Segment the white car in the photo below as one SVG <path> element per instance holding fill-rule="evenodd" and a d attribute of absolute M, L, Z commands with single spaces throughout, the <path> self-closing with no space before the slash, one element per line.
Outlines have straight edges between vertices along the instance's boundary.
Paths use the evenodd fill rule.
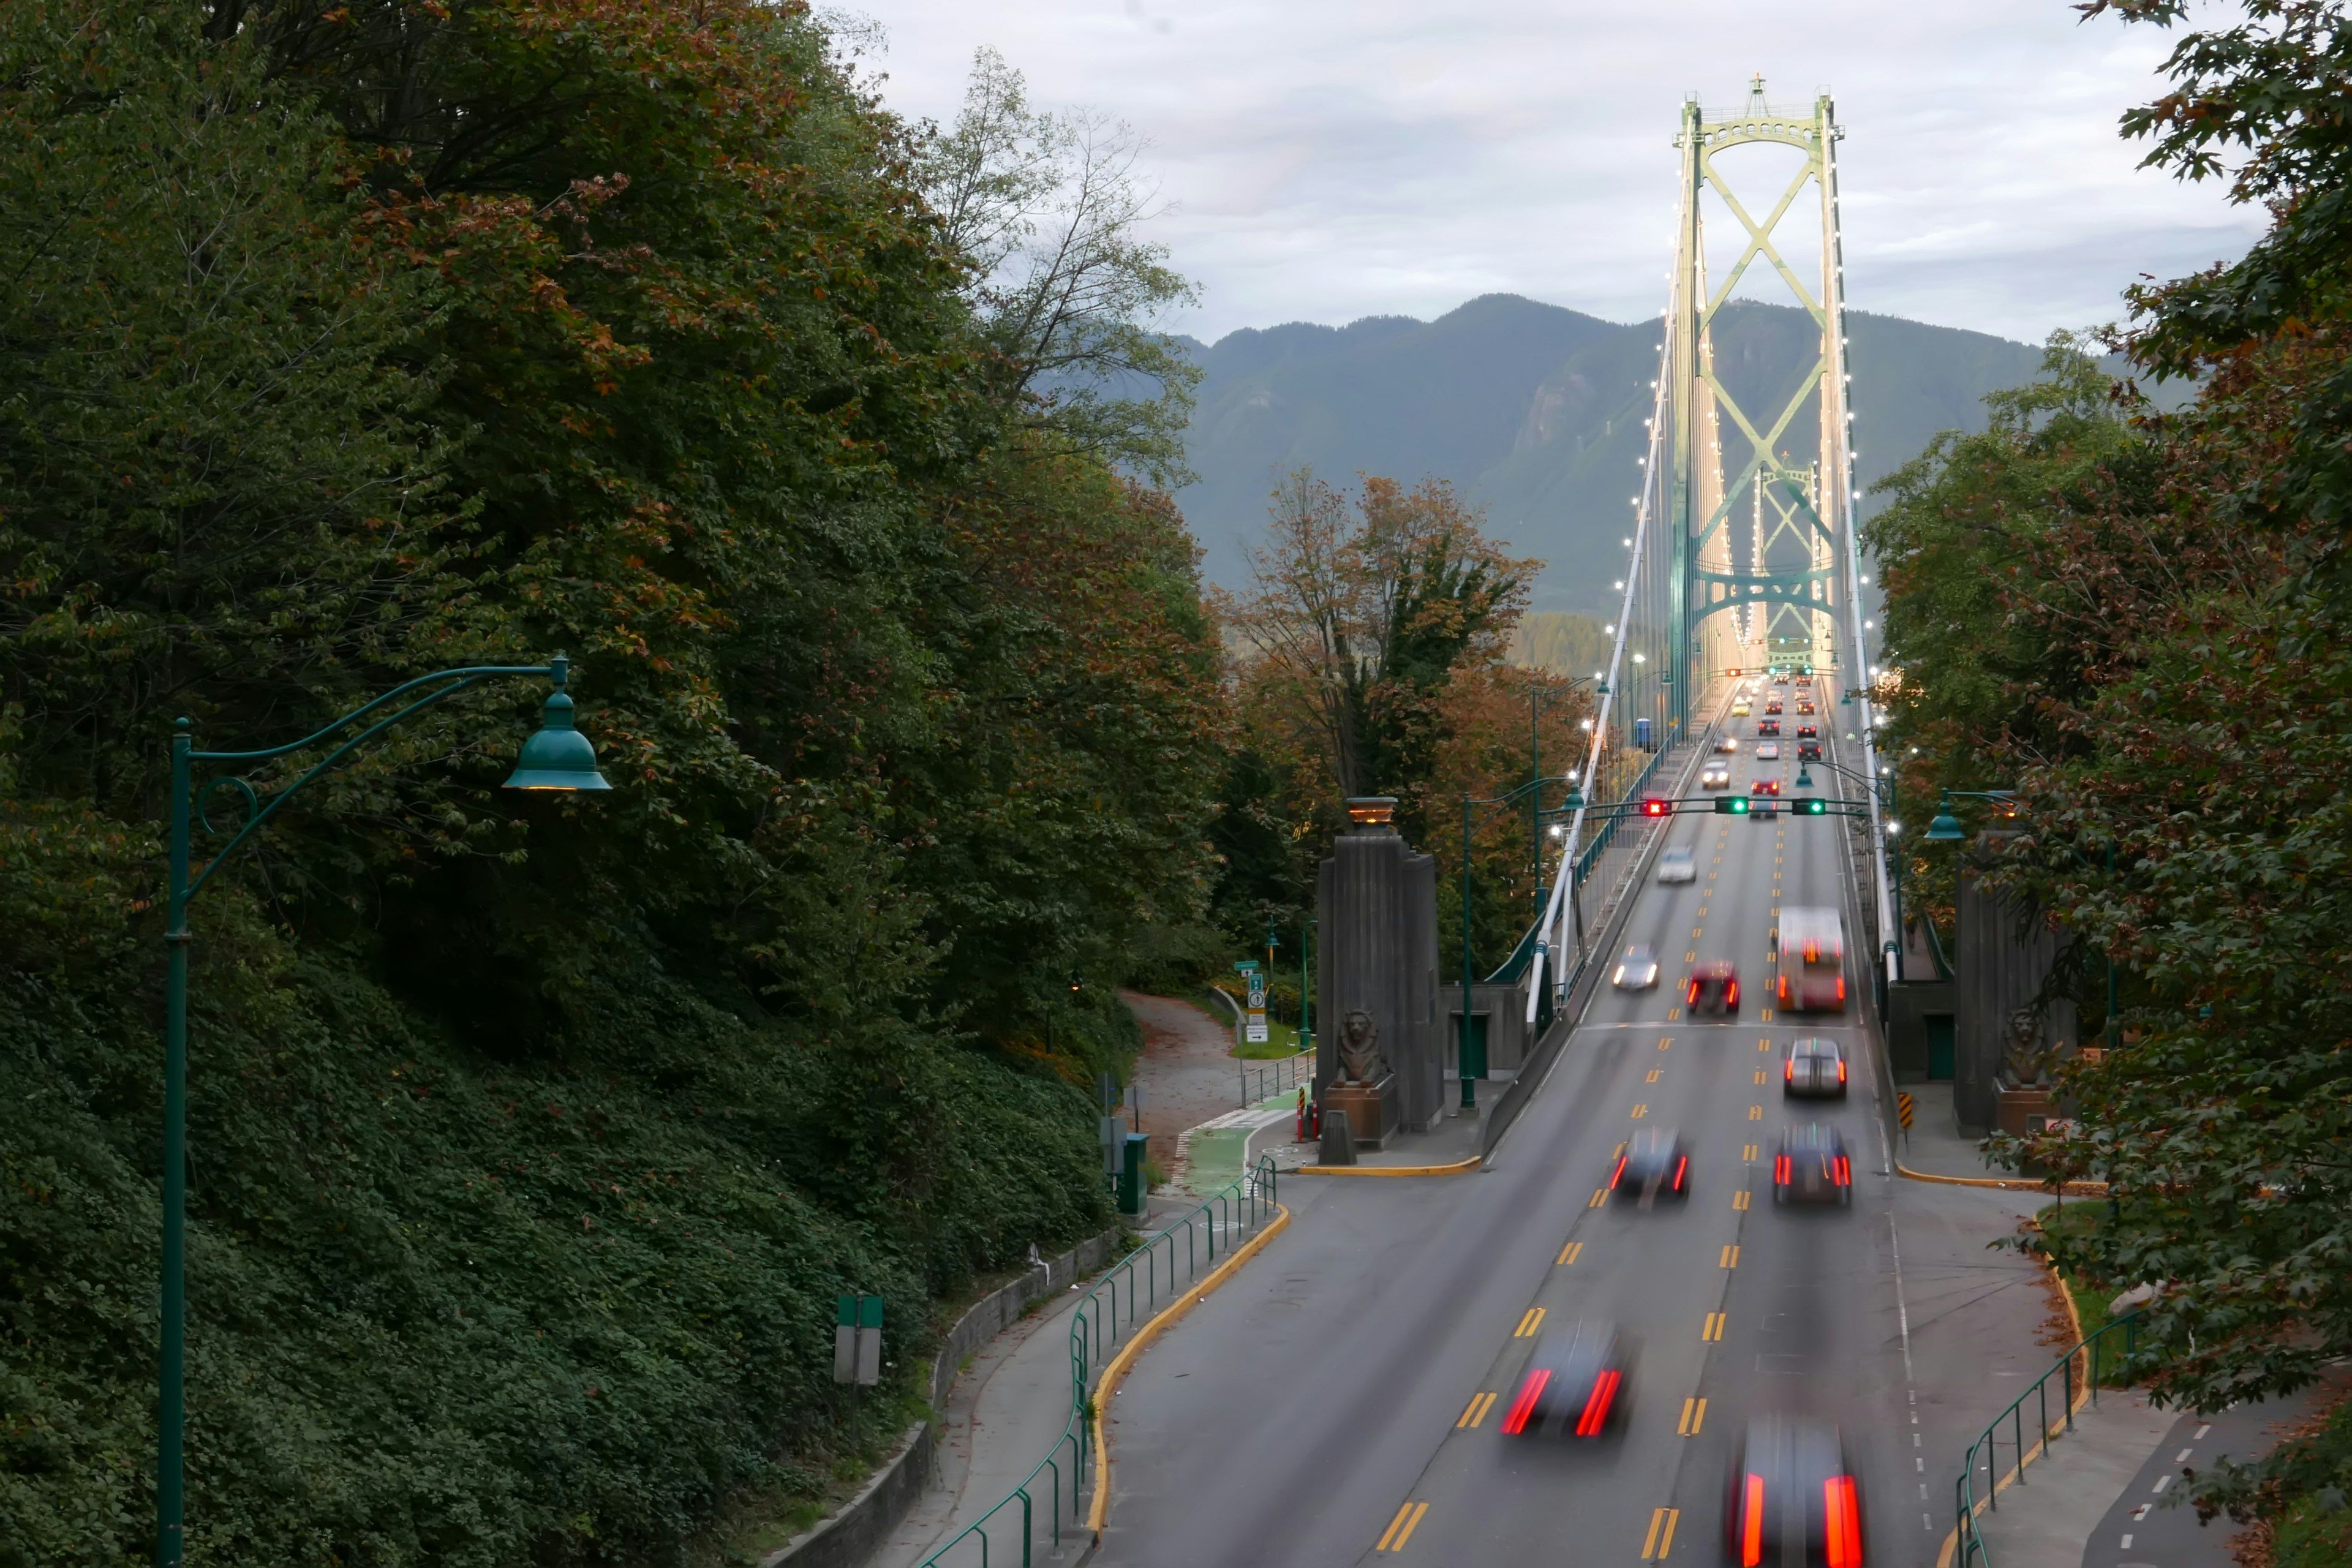
<path fill-rule="evenodd" d="M 1756 748 L 1755 755 L 1758 761 L 1778 761 L 1780 754 L 1780 746 L 1777 742 L 1767 741 L 1759 742 Z"/>
<path fill-rule="evenodd" d="M 1671 847 L 1662 851 L 1657 868 L 1657 880 L 1661 883 L 1684 883 L 1696 881 L 1696 863 L 1694 852 L 1686 847 Z"/>
<path fill-rule="evenodd" d="M 1730 782 L 1730 769 L 1725 764 L 1717 762 L 1704 769 L 1700 777 L 1700 782 L 1703 789 L 1728 788 Z"/>
<path fill-rule="evenodd" d="M 1654 951 L 1648 944 L 1633 944 L 1627 949 L 1612 977 L 1612 984 L 1616 988 L 1630 990 L 1654 988 L 1658 983 L 1659 964 Z"/>
<path fill-rule="evenodd" d="M 1739 741 L 1734 736 L 1726 732 L 1718 741 L 1717 749 L 1723 753 L 1736 753 L 1739 748 Z"/>

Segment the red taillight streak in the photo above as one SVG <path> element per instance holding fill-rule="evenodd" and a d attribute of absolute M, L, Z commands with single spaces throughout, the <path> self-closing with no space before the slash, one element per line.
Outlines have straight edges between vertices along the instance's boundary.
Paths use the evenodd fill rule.
<path fill-rule="evenodd" d="M 1699 982 L 1694 980 L 1690 983 L 1687 997 L 1687 1003 L 1694 1005 L 1698 1002 L 1701 989 Z"/>
<path fill-rule="evenodd" d="M 1627 1163 L 1627 1156 L 1620 1155 L 1609 1183 L 1609 1190 L 1615 1191 Z"/>
<path fill-rule="evenodd" d="M 1764 1481 L 1760 1476 L 1751 1473 L 1745 1477 L 1741 1521 L 1740 1560 L 1743 1568 L 1761 1568 L 1764 1503 Z"/>
<path fill-rule="evenodd" d="M 1727 984 L 1726 994 L 1726 1006 L 1731 1006 L 1736 1005 L 1738 1000 L 1739 989 L 1738 984 L 1735 980 Z"/>
<path fill-rule="evenodd" d="M 1785 1185 L 1790 1182 L 1791 1171 L 1790 1158 L 1785 1154 L 1775 1158 L 1775 1180 L 1777 1184 Z"/>
<path fill-rule="evenodd" d="M 1793 1058 L 1784 1064 L 1784 1079 L 1792 1080 L 1793 1075 Z"/>
<path fill-rule="evenodd" d="M 1862 1568 L 1863 1557 L 1855 1480 L 1850 1476 L 1837 1476 L 1824 1479 L 1825 1531 L 1828 1568 Z"/>
<path fill-rule="evenodd" d="M 1842 1186 L 1850 1184 L 1850 1163 L 1847 1156 L 1840 1155 L 1835 1162 L 1835 1183 Z"/>
<path fill-rule="evenodd" d="M 1684 1156 L 1678 1161 L 1672 1184 L 1675 1191 L 1681 1191 L 1687 1165 L 1687 1157 Z"/>
<path fill-rule="evenodd" d="M 1551 1375 L 1549 1369 L 1536 1369 L 1529 1373 L 1508 1410 L 1501 1429 L 1506 1435 L 1519 1435 L 1524 1431 L 1538 1400 Z"/>
<path fill-rule="evenodd" d="M 1841 974 L 1836 981 L 1836 998 L 1842 1004 L 1845 999 L 1845 982 Z"/>
<path fill-rule="evenodd" d="M 1847 1082 L 1847 1068 L 1845 1063 L 1842 1058 L 1838 1064 L 1838 1070 L 1839 1081 L 1842 1085 Z"/>
<path fill-rule="evenodd" d="M 1622 1379 L 1622 1373 L 1612 1370 L 1601 1373 L 1576 1424 L 1575 1434 L 1579 1436 L 1598 1436 L 1603 1428 L 1612 1401 Z"/>
<path fill-rule="evenodd" d="M 1787 975 L 1781 975 L 1779 981 L 1779 998 L 1781 1005 L 1786 1007 L 1789 1003 L 1789 994 L 1790 984 Z"/>

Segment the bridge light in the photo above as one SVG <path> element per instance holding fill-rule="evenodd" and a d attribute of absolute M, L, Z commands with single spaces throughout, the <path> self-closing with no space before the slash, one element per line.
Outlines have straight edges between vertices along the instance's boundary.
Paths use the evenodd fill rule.
<path fill-rule="evenodd" d="M 1626 584 L 1621 580 L 1613 583 L 1612 588 L 1622 591 Z"/>
<path fill-rule="evenodd" d="M 1886 825 L 1885 831 L 1890 837 L 1899 835 L 1901 828 L 1901 823 L 1893 821 L 1889 821 Z"/>

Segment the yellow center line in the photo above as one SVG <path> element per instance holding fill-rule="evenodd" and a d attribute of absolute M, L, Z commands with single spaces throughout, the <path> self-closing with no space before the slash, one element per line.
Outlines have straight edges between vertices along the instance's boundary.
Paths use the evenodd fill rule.
<path fill-rule="evenodd" d="M 1678 1427 L 1678 1435 L 1685 1437 L 1697 1436 L 1702 1427 L 1707 1403 L 1705 1397 L 1686 1397 L 1684 1403 L 1681 1419 Z"/>
<path fill-rule="evenodd" d="M 1564 1266 L 1572 1264 L 1577 1261 L 1583 1245 L 1582 1241 L 1570 1241 L 1565 1247 L 1556 1260 L 1556 1266 Z"/>
<path fill-rule="evenodd" d="M 1747 1211 L 1750 1205 L 1750 1193 L 1745 1189 L 1735 1192 L 1733 1205 L 1736 1211 Z"/>
<path fill-rule="evenodd" d="M 1515 1331 L 1514 1337 L 1532 1337 L 1538 1332 L 1546 1315 L 1546 1309 L 1533 1306 L 1527 1310 Z"/>
<path fill-rule="evenodd" d="M 1721 1342 L 1728 1315 L 1725 1312 L 1718 1311 L 1706 1314 L 1702 1331 L 1702 1340 L 1707 1342 Z"/>
<path fill-rule="evenodd" d="M 1427 1510 L 1427 1502 L 1407 1502 L 1400 1510 L 1376 1547 L 1377 1552 L 1402 1552 Z"/>
<path fill-rule="evenodd" d="M 1750 1107 L 1748 1119 L 1753 1121 L 1760 1121 L 1762 1114 L 1762 1107 L 1759 1105 Z"/>
<path fill-rule="evenodd" d="M 1760 1051 L 1768 1051 L 1771 1049 L 1771 1041 L 1768 1038 L 1759 1038 L 1758 1048 Z"/>
<path fill-rule="evenodd" d="M 1602 1206 L 1606 1200 L 1607 1193 L 1607 1188 L 1600 1188 L 1595 1191 L 1588 1207 L 1592 1208 Z"/>
<path fill-rule="evenodd" d="M 1654 1083 L 1661 1080 L 1663 1068 L 1654 1068 L 1648 1071 L 1645 1081 Z"/>
<path fill-rule="evenodd" d="M 1647 1107 L 1645 1102 L 1637 1102 L 1633 1107 L 1632 1112 L 1633 1119 L 1643 1119 L 1646 1114 Z"/>
<path fill-rule="evenodd" d="M 1740 1247 L 1737 1245 L 1727 1245 L 1722 1249 L 1718 1267 L 1727 1269 L 1732 1269 L 1738 1267 Z"/>
<path fill-rule="evenodd" d="M 1657 1048 L 1661 1051 L 1668 1049 L 1673 1042 L 1671 1037 L 1660 1037 Z"/>
<path fill-rule="evenodd" d="M 1743 1146 L 1742 1160 L 1747 1163 L 1751 1163 L 1759 1158 L 1759 1145 L 1751 1143 Z"/>
<path fill-rule="evenodd" d="M 1474 1395 L 1457 1424 L 1457 1428 L 1477 1428 L 1497 1398 L 1496 1392 L 1483 1392 Z"/>
<path fill-rule="evenodd" d="M 1767 1075 L 1764 1069 L 1759 1068 L 1754 1075 L 1754 1082 L 1758 1085 L 1761 1085 L 1767 1082 Z"/>
<path fill-rule="evenodd" d="M 1662 1507 L 1654 1510 L 1643 1548 L 1642 1562 L 1662 1561 L 1670 1550 L 1678 1514 L 1678 1510 Z"/>

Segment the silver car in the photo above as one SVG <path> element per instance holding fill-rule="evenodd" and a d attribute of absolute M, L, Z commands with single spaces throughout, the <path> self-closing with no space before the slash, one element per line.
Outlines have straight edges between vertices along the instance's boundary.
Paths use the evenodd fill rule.
<path fill-rule="evenodd" d="M 1710 764 L 1703 770 L 1700 780 L 1701 787 L 1705 789 L 1728 788 L 1730 782 L 1730 769 L 1720 763 Z"/>
<path fill-rule="evenodd" d="M 1784 1060 L 1784 1097 L 1801 1096 L 1846 1097 L 1848 1070 L 1841 1046 L 1831 1038 L 1814 1037 L 1794 1039 Z"/>
<path fill-rule="evenodd" d="M 1778 742 L 1766 741 L 1758 743 L 1755 752 L 1756 759 L 1759 761 L 1778 761 L 1781 752 Z"/>
<path fill-rule="evenodd" d="M 1618 989 L 1637 990 L 1654 988 L 1658 982 L 1660 967 L 1654 949 L 1647 944 L 1637 943 L 1628 947 L 1612 977 L 1612 984 Z"/>
<path fill-rule="evenodd" d="M 1696 880 L 1696 863 L 1694 852 L 1686 847 L 1670 847 L 1661 853 L 1657 868 L 1657 880 L 1661 883 L 1686 883 Z"/>

